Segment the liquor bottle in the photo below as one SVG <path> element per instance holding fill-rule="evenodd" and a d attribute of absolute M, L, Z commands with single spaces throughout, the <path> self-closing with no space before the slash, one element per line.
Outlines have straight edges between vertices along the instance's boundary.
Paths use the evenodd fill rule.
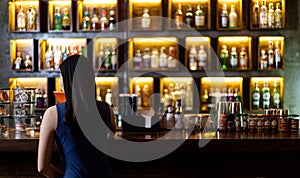
<path fill-rule="evenodd" d="M 192 6 L 191 5 L 187 5 L 187 11 L 185 15 L 186 21 L 187 28 L 188 27 L 193 27 L 193 20 L 194 16 L 193 18 Z"/>
<path fill-rule="evenodd" d="M 275 20 L 274 7 L 273 3 L 270 2 L 269 4 L 268 17 L 268 21 L 267 19 L 268 23 L 268 28 L 275 28 Z"/>
<path fill-rule="evenodd" d="M 151 21 L 149 13 L 149 9 L 148 8 L 144 8 L 143 13 L 141 20 L 141 28 L 146 29 L 150 28 Z"/>
<path fill-rule="evenodd" d="M 112 64 L 111 61 L 111 56 L 110 45 L 108 44 L 106 44 L 104 56 L 105 56 L 104 61 L 104 68 L 107 70 L 111 69 Z"/>
<path fill-rule="evenodd" d="M 111 68 L 112 70 L 116 70 L 117 68 L 117 59 L 116 50 L 116 46 L 114 43 L 112 46 L 111 54 L 110 59 L 111 57 Z"/>
<path fill-rule="evenodd" d="M 39 87 L 36 95 L 36 108 L 42 108 L 43 106 L 43 98 L 42 93 L 40 88 Z"/>
<path fill-rule="evenodd" d="M 183 127 L 182 118 L 183 120 L 183 114 L 182 110 L 181 101 L 179 98 L 176 102 L 176 107 L 174 115 L 175 127 L 174 125 L 175 129 L 182 129 Z"/>
<path fill-rule="evenodd" d="M 159 57 L 159 67 L 162 68 L 166 68 L 167 66 L 167 60 L 166 47 L 162 46 L 164 47 L 161 47 Z"/>
<path fill-rule="evenodd" d="M 90 30 L 90 24 L 89 11 L 88 6 L 86 6 L 84 12 L 84 16 L 82 20 L 82 30 Z"/>
<path fill-rule="evenodd" d="M 282 28 L 282 14 L 281 5 L 280 3 L 276 3 L 275 18 L 275 28 Z"/>
<path fill-rule="evenodd" d="M 172 105 L 170 105 L 167 107 L 166 122 L 166 129 L 173 129 L 174 127 L 175 120 L 174 119 L 173 109 Z"/>
<path fill-rule="evenodd" d="M 260 69 L 267 69 L 268 67 L 268 59 L 267 61 L 268 56 L 266 55 L 266 51 L 265 50 L 261 50 L 261 54 L 260 65 Z"/>
<path fill-rule="evenodd" d="M 235 47 L 232 47 L 231 54 L 230 62 L 230 66 L 232 69 L 236 69 L 238 65 L 238 61 L 236 49 Z"/>
<path fill-rule="evenodd" d="M 268 56 L 268 68 L 271 69 L 273 68 L 274 64 L 274 55 L 273 46 L 273 42 L 271 41 L 269 41 L 269 45 Z"/>
<path fill-rule="evenodd" d="M 103 6 L 101 10 L 100 26 L 101 31 L 102 30 L 106 30 L 108 27 L 108 20 L 106 16 L 107 14 L 105 6 Z"/>
<path fill-rule="evenodd" d="M 111 89 L 108 88 L 106 92 L 105 98 L 105 102 L 107 102 L 111 107 L 113 105 L 112 100 L 112 96 Z"/>
<path fill-rule="evenodd" d="M 220 17 L 221 21 L 220 22 L 220 27 L 223 28 L 227 28 L 228 26 L 228 15 L 227 8 L 227 4 L 223 4 L 222 11 Z"/>
<path fill-rule="evenodd" d="M 222 96 L 222 94 L 219 88 L 216 88 L 214 93 L 215 101 L 214 106 L 216 107 L 219 102 L 221 102 Z M 225 96 L 226 96 L 226 91 L 224 91 Z M 225 100 L 226 98 L 223 99 Z"/>
<path fill-rule="evenodd" d="M 208 107 L 209 101 L 209 95 L 207 87 L 206 89 L 205 87 L 204 92 L 201 97 L 201 102 L 200 104 L 202 113 L 203 112 L 209 112 L 209 105 Z"/>
<path fill-rule="evenodd" d="M 142 106 L 145 107 L 149 107 L 150 105 L 150 89 L 148 84 L 146 84 L 143 86 L 142 93 Z"/>
<path fill-rule="evenodd" d="M 198 4 L 197 7 L 197 11 L 195 13 L 195 26 L 197 27 L 201 27 L 205 26 L 205 14 L 202 9 L 200 4 Z"/>
<path fill-rule="evenodd" d="M 169 53 L 168 60 L 167 64 L 168 68 L 172 69 L 177 67 L 177 62 L 175 52 L 175 48 L 172 46 L 170 46 L 169 49 Z"/>
<path fill-rule="evenodd" d="M 36 30 L 36 12 L 34 8 L 33 8 L 31 4 L 29 8 L 27 11 L 27 30 Z"/>
<path fill-rule="evenodd" d="M 59 66 L 62 62 L 62 53 L 60 49 L 60 45 L 59 47 L 58 45 L 54 47 L 53 56 L 54 54 L 54 68 L 55 70 L 59 70 Z"/>
<path fill-rule="evenodd" d="M 185 110 L 192 110 L 193 106 L 193 97 L 192 84 L 193 83 L 189 82 L 188 81 L 186 90 L 185 94 L 185 98 L 184 103 L 185 101 L 184 107 L 185 105 Z"/>
<path fill-rule="evenodd" d="M 69 9 L 68 8 L 64 8 L 64 15 L 62 19 L 62 29 L 65 30 L 70 30 L 71 22 L 69 13 Z"/>
<path fill-rule="evenodd" d="M 108 29 L 111 30 L 115 30 L 116 26 L 115 11 L 112 7 L 109 12 L 110 15 L 108 25 Z"/>
<path fill-rule="evenodd" d="M 96 60 L 96 62 L 95 67 L 99 69 L 104 69 L 105 53 L 104 55 L 105 51 L 104 53 L 104 48 L 103 44 L 100 44 L 99 47 L 99 53 L 98 60 Z"/>
<path fill-rule="evenodd" d="M 47 108 L 48 106 L 48 98 L 46 89 L 43 89 L 43 93 L 42 91 L 43 97 L 43 108 Z"/>
<path fill-rule="evenodd" d="M 260 24 L 260 28 L 266 28 L 268 27 L 267 22 L 267 11 L 266 0 L 262 0 L 262 5 L 260 11 L 260 19 L 259 17 Z"/>
<path fill-rule="evenodd" d="M 241 49 L 239 61 L 239 67 L 242 69 L 247 69 L 248 60 L 248 56 L 246 50 L 245 46 L 244 48 L 243 46 Z"/>
<path fill-rule="evenodd" d="M 24 60 L 22 69 L 25 69 L 27 71 L 31 71 L 32 69 L 32 60 L 30 56 L 28 55 L 26 55 L 25 58 L 25 60 Z"/>
<path fill-rule="evenodd" d="M 207 54 L 204 48 L 204 45 L 200 45 L 200 47 L 198 52 L 198 56 L 199 64 L 198 62 L 199 69 L 204 70 L 207 66 Z"/>
<path fill-rule="evenodd" d="M 215 97 L 214 89 L 215 88 L 211 87 L 208 95 L 208 103 L 209 101 L 208 106 L 209 109 L 214 109 L 215 107 L 215 102 L 216 98 Z"/>
<path fill-rule="evenodd" d="M 61 10 L 60 7 L 56 7 L 55 9 L 54 20 L 54 30 L 62 30 L 62 16 L 60 10 Z"/>
<path fill-rule="evenodd" d="M 273 66 L 277 69 L 281 67 L 281 54 L 279 46 L 279 41 L 276 41 L 275 44 L 274 59 L 275 65 Z"/>
<path fill-rule="evenodd" d="M 227 90 L 225 86 L 222 90 L 221 97 L 221 101 L 226 101 L 224 102 L 228 101 L 227 94 Z"/>
<path fill-rule="evenodd" d="M 232 29 L 237 28 L 237 13 L 235 11 L 235 5 L 232 4 L 231 7 L 231 12 L 229 14 L 229 28 L 234 28 Z"/>
<path fill-rule="evenodd" d="M 252 27 L 255 28 L 259 28 L 259 16 L 260 12 L 258 11 L 260 11 L 259 0 L 256 0 L 254 6 L 253 5 L 252 18 Z"/>
<path fill-rule="evenodd" d="M 48 49 L 45 55 L 46 69 L 47 70 L 53 70 L 54 68 L 54 58 L 53 54 L 52 47 L 53 46 L 49 45 Z"/>
<path fill-rule="evenodd" d="M 19 7 L 19 11 L 17 15 L 17 30 L 20 31 L 25 31 L 26 29 L 26 20 L 25 15 L 23 11 L 23 7 L 21 4 Z"/>
<path fill-rule="evenodd" d="M 153 69 L 157 69 L 159 66 L 159 61 L 158 57 L 159 59 L 158 52 L 157 48 L 153 48 L 152 50 L 151 59 L 151 68 Z"/>
<path fill-rule="evenodd" d="M 65 45 L 63 46 L 62 47 L 62 61 L 63 61 L 68 57 L 68 53 L 67 46 Z"/>
<path fill-rule="evenodd" d="M 145 48 L 145 50 L 143 56 L 143 68 L 148 69 L 149 69 L 151 65 L 151 61 L 150 50 L 149 48 Z"/>
<path fill-rule="evenodd" d="M 102 101 L 101 94 L 101 88 L 99 87 L 98 86 L 96 91 L 97 99 L 98 101 Z"/>
<path fill-rule="evenodd" d="M 177 8 L 177 10 L 175 16 L 175 24 L 177 28 L 180 28 L 183 22 L 183 17 L 182 8 L 180 3 L 178 3 Z"/>
<path fill-rule="evenodd" d="M 227 100 L 229 102 L 234 102 L 234 96 L 233 89 L 231 88 L 228 89 Z"/>
<path fill-rule="evenodd" d="M 143 61 L 141 53 L 139 49 L 137 49 L 133 58 L 133 68 L 136 69 L 142 69 L 143 65 Z"/>
<path fill-rule="evenodd" d="M 140 107 L 142 106 L 142 102 L 141 89 L 139 84 L 136 84 L 134 88 L 134 92 L 137 96 L 137 106 Z"/>
<path fill-rule="evenodd" d="M 197 54 L 196 47 L 194 46 L 192 46 L 190 50 L 189 57 L 189 69 L 192 70 L 197 70 L 198 62 L 197 58 Z"/>
<path fill-rule="evenodd" d="M 20 70 L 22 67 L 22 52 L 17 52 L 17 56 L 14 62 L 14 64 L 13 69 L 16 70 Z"/>
<path fill-rule="evenodd" d="M 97 15 L 97 11 L 96 7 L 97 6 L 93 7 L 93 15 L 91 21 L 91 25 L 90 29 L 93 30 L 99 30 L 100 29 L 100 25 L 98 16 Z"/>
<path fill-rule="evenodd" d="M 270 107 L 270 90 L 268 86 L 268 82 L 266 81 L 265 80 L 264 85 L 262 92 L 262 97 L 263 101 L 262 103 L 263 109 L 269 109 Z"/>
<path fill-rule="evenodd" d="M 258 84 L 259 83 L 255 82 L 253 91 L 252 92 L 252 109 L 259 109 L 260 107 L 260 90 L 258 86 Z"/>
<path fill-rule="evenodd" d="M 234 97 L 234 101 L 237 102 L 242 102 L 241 96 L 239 92 L 239 88 L 235 88 Z"/>
<path fill-rule="evenodd" d="M 273 108 L 280 108 L 280 92 L 279 88 L 278 83 L 276 80 L 274 83 L 273 95 L 273 99 L 272 97 L 273 101 Z"/>
<path fill-rule="evenodd" d="M 222 49 L 221 50 L 220 55 L 221 69 L 223 70 L 227 70 L 227 64 L 229 55 L 228 52 L 227 47 L 226 45 L 222 45 Z"/>

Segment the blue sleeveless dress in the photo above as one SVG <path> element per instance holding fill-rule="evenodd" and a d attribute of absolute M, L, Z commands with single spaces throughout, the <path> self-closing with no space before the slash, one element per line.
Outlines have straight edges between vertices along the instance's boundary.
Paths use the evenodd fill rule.
<path fill-rule="evenodd" d="M 58 120 L 57 124 L 55 141 L 62 155 L 62 159 L 64 163 L 65 167 L 64 178 L 91 177 L 100 177 L 107 178 L 114 177 L 108 163 L 106 156 L 96 148 L 81 134 L 74 136 L 71 131 L 70 127 L 64 124 L 65 107 L 65 103 L 61 103 L 56 105 L 58 116 Z M 104 105 L 108 103 L 102 102 L 100 106 L 100 113 L 102 118 L 106 118 L 105 123 L 110 125 L 109 122 L 109 108 Z"/>

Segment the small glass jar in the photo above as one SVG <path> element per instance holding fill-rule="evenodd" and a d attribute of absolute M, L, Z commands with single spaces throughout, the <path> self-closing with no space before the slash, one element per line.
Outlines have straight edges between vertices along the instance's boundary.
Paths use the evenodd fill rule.
<path fill-rule="evenodd" d="M 289 131 L 289 118 L 286 116 L 279 116 L 278 121 L 278 131 L 282 132 L 282 131 L 284 132 Z"/>
<path fill-rule="evenodd" d="M 265 120 L 263 116 L 262 115 L 258 115 L 260 116 L 257 116 L 257 130 L 260 131 L 264 130 L 264 126 Z"/>
<path fill-rule="evenodd" d="M 273 115 L 271 116 L 267 116 L 271 118 L 271 127 L 272 131 L 278 131 L 278 116 L 277 115 Z"/>
<path fill-rule="evenodd" d="M 242 120 L 241 124 L 242 130 L 246 132 L 247 131 L 249 130 L 249 115 L 247 114 L 242 114 L 242 118 L 241 122 Z"/>
<path fill-rule="evenodd" d="M 10 103 L 10 88 L 1 88 L 0 91 L 0 103 Z"/>
<path fill-rule="evenodd" d="M 2 135 L 7 136 L 9 133 L 9 127 L 10 117 L 8 116 L 6 117 L 0 117 L 0 131 Z"/>
<path fill-rule="evenodd" d="M 264 130 L 266 131 L 270 131 L 271 129 L 271 117 L 267 116 L 269 115 L 264 115 Z"/>
<path fill-rule="evenodd" d="M 299 115 L 289 115 L 288 118 L 290 121 L 290 131 L 294 132 L 298 132 L 299 130 Z"/>
<path fill-rule="evenodd" d="M 257 129 L 257 119 L 256 115 L 250 115 L 249 118 L 249 130 L 252 131 L 256 131 Z"/>
<path fill-rule="evenodd" d="M 218 130 L 221 131 L 226 131 L 227 123 L 227 118 L 226 114 L 219 114 L 218 117 Z"/>

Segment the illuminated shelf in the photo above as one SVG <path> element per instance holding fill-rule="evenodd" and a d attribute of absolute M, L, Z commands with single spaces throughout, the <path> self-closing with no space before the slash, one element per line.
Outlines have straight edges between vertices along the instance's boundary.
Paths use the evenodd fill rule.
<path fill-rule="evenodd" d="M 73 21 L 72 16 L 72 1 L 70 0 L 49 0 L 48 3 L 48 32 L 71 32 L 73 31 L 73 27 L 72 22 Z M 60 8 L 61 17 L 65 16 L 64 15 L 64 11 L 66 8 L 69 12 L 70 22 L 70 30 L 55 30 L 54 27 L 54 20 L 55 8 L 58 8 L 56 7 Z"/>
<path fill-rule="evenodd" d="M 227 70 L 251 70 L 253 66 L 252 57 L 252 37 L 248 36 L 222 36 L 218 38 L 218 56 L 220 60 L 221 65 L 222 63 L 221 58 L 220 56 L 222 48 L 223 44 L 224 45 L 227 47 L 228 53 L 227 66 Z M 232 49 L 234 47 L 236 48 L 237 56 L 237 60 L 238 60 L 236 68 L 232 68 L 230 62 L 231 55 Z M 240 61 L 240 54 L 242 47 L 244 47 L 247 54 L 246 57 L 247 57 L 246 63 L 246 67 L 245 64 L 242 68 Z"/>
<path fill-rule="evenodd" d="M 9 31 L 14 32 L 39 32 L 40 30 L 40 4 L 39 0 L 9 0 L 8 12 L 9 14 Z M 25 31 L 21 31 L 17 29 L 18 25 L 17 24 L 17 15 L 19 11 L 20 7 L 21 4 L 22 6 L 24 15 L 25 13 L 26 23 L 26 29 Z M 34 9 L 36 14 L 35 17 L 35 28 L 34 25 L 31 29 L 27 27 L 27 21 L 28 21 L 26 17 L 27 11 L 30 7 L 31 5 L 33 9 Z"/>
<path fill-rule="evenodd" d="M 117 106 L 119 102 L 118 101 L 119 97 L 118 82 L 118 78 L 116 77 L 97 77 L 95 78 L 96 86 L 96 90 L 97 98 L 100 99 L 100 97 L 102 101 L 105 101 L 106 97 L 105 98 L 108 89 L 110 89 L 112 94 L 112 104 L 115 106 Z"/>
<path fill-rule="evenodd" d="M 185 30 L 189 28 L 186 24 L 186 18 L 187 6 L 190 5 L 192 9 L 193 14 L 194 14 L 193 18 L 193 22 L 191 28 L 194 28 L 198 30 L 207 30 L 211 29 L 211 0 L 169 0 L 168 9 L 168 16 L 170 20 L 168 25 L 169 29 Z M 200 26 L 196 27 L 195 20 L 195 14 L 197 10 L 197 5 L 201 5 L 201 9 L 205 15 L 204 26 Z M 182 18 L 183 20 L 181 25 L 176 25 L 176 13 L 179 3 L 181 6 L 182 14 Z"/>
<path fill-rule="evenodd" d="M 162 1 L 160 0 L 129 0 L 129 19 L 130 30 L 133 31 L 151 31 L 162 30 Z M 150 20 L 150 24 L 148 28 L 142 28 L 142 20 L 143 12 L 145 8 L 147 8 L 149 12 Z"/>
<path fill-rule="evenodd" d="M 274 83 L 277 82 L 279 87 L 280 95 L 280 105 L 282 109 L 284 105 L 284 78 L 282 77 L 251 77 L 250 82 L 250 111 L 263 111 L 262 106 L 262 91 L 264 86 L 264 82 L 268 82 L 268 88 L 269 86 L 271 96 L 270 97 L 270 108 L 274 107 L 273 106 L 272 104 L 273 102 L 273 98 L 272 98 L 274 86 Z M 258 86 L 260 90 L 260 109 L 255 110 L 253 109 L 252 108 L 252 94 L 254 87 L 255 82 L 258 82 Z"/>
<path fill-rule="evenodd" d="M 212 53 L 211 41 L 210 37 L 186 37 L 185 40 L 185 66 L 191 70 L 190 65 L 190 61 L 189 59 L 191 48 L 194 47 L 196 48 L 197 56 L 196 55 L 197 63 L 197 69 L 195 69 L 195 71 L 200 70 L 210 70 L 211 68 L 211 51 Z M 201 64 L 203 63 L 200 64 L 199 58 L 199 54 L 200 46 L 203 46 L 206 54 L 206 60 L 205 65 Z M 206 67 L 200 67 L 201 66 L 199 65 L 204 66 Z"/>
<path fill-rule="evenodd" d="M 243 29 L 243 15 L 242 0 L 217 0 L 216 20 L 217 24 L 216 23 L 217 30 L 239 30 Z M 236 27 L 232 28 L 230 26 L 230 22 L 229 18 L 232 6 L 236 7 L 235 8 L 235 11 L 237 15 L 236 23 Z M 222 10 L 224 4 L 228 5 L 227 6 L 227 9 L 228 19 L 226 23 L 227 23 L 227 27 L 223 27 L 221 26 L 222 20 L 221 16 Z"/>
<path fill-rule="evenodd" d="M 134 78 L 130 78 L 130 83 L 129 87 L 130 91 L 130 94 L 136 94 L 139 96 L 137 101 L 138 109 L 138 110 L 143 109 L 143 110 L 146 109 L 146 110 L 150 109 L 152 103 L 151 103 L 150 99 L 154 92 L 154 78 L 152 77 L 132 77 Z M 139 93 L 139 94 L 136 93 L 140 92 Z M 139 91 L 138 89 L 139 87 Z"/>
<path fill-rule="evenodd" d="M 15 71 L 22 72 L 32 72 L 35 70 L 34 67 L 35 66 L 34 63 L 34 40 L 32 39 L 17 39 L 15 40 L 10 40 L 10 53 L 11 69 Z M 25 65 L 25 59 L 28 66 L 32 65 L 31 66 L 31 68 L 29 67 L 26 67 L 27 65 Z"/>
<path fill-rule="evenodd" d="M 261 70 L 283 70 L 284 68 L 284 37 L 282 36 L 261 36 L 260 38 L 259 36 L 258 53 L 258 69 Z M 271 51 L 273 50 L 273 60 L 271 58 L 271 60 L 273 63 L 273 65 L 268 65 L 270 64 L 270 59 L 268 54 L 270 49 L 269 50 L 270 42 L 273 46 L 273 47 Z M 276 51 L 276 43 L 278 43 L 279 50 L 278 51 L 280 55 L 279 56 L 280 62 L 275 55 Z M 262 50 L 266 51 L 265 52 L 266 58 L 263 59 L 262 54 Z"/>

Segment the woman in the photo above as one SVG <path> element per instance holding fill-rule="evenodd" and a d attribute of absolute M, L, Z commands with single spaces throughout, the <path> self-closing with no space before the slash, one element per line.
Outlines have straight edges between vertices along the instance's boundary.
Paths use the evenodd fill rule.
<path fill-rule="evenodd" d="M 96 148 L 87 140 L 79 126 L 74 110 L 74 105 L 72 95 L 73 79 L 77 63 L 82 60 L 89 60 L 83 56 L 77 55 L 69 56 L 60 66 L 61 76 L 61 84 L 63 87 L 66 98 L 65 102 L 48 108 L 45 112 L 41 126 L 38 153 L 38 171 L 48 177 L 57 177 L 62 175 L 69 178 L 78 177 L 114 177 L 108 165 L 105 155 Z M 107 103 L 97 101 L 97 106 L 100 114 L 106 125 L 114 132 L 115 128 L 114 117 L 111 109 Z M 51 164 L 52 147 L 54 143 L 55 141 L 62 155 L 62 159 L 64 164 L 65 169 L 63 172 Z M 83 87 L 84 83 L 82 83 Z"/>

